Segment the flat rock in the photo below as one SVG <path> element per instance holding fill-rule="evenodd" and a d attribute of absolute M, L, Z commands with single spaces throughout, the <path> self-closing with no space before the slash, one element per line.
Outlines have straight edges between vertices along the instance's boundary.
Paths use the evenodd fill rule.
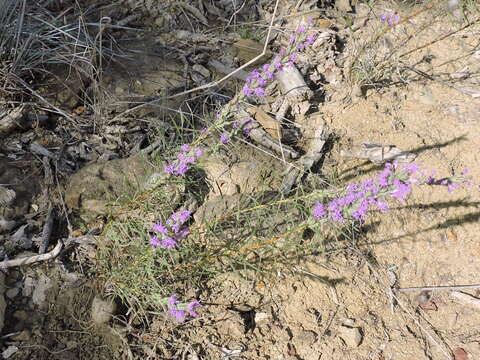
<path fill-rule="evenodd" d="M 363 337 L 361 328 L 355 327 L 341 326 L 339 330 L 339 334 L 340 338 L 344 341 L 347 346 L 353 348 L 353 347 L 357 347 L 362 343 Z"/>
<path fill-rule="evenodd" d="M 148 179 L 148 177 L 154 170 L 154 166 L 145 158 L 141 156 L 133 156 L 128 158 L 111 160 L 104 162 L 94 163 L 86 166 L 72 176 L 66 190 L 65 197 L 65 202 L 70 209 L 79 211 L 82 218 L 87 221 L 92 220 L 99 215 L 106 214 L 109 210 L 109 205 L 122 198 L 126 199 L 132 196 L 143 188 Z"/>

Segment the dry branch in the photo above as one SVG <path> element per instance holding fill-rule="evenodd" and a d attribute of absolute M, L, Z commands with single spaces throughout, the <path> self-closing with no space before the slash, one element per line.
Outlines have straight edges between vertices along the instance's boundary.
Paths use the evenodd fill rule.
<path fill-rule="evenodd" d="M 63 243 L 60 239 L 59 241 L 53 250 L 47 253 L 24 258 L 15 259 L 11 260 L 7 260 L 0 263 L 0 269 L 7 269 L 13 267 L 32 264 L 37 262 L 49 260 L 56 257 L 60 252 L 63 246 Z"/>

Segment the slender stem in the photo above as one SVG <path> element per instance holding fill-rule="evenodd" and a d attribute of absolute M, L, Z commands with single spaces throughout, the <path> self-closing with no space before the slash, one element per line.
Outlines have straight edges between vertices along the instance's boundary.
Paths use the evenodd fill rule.
<path fill-rule="evenodd" d="M 469 285 L 447 286 L 434 286 L 420 287 L 398 288 L 397 290 L 401 292 L 420 291 L 426 291 L 455 290 L 477 289 L 480 288 L 480 284 L 476 284 L 478 285 Z"/>

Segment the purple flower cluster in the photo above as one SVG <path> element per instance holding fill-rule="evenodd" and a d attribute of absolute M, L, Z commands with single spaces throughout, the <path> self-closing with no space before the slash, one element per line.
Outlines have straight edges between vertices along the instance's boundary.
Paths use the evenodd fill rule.
<path fill-rule="evenodd" d="M 187 304 L 181 304 L 179 300 L 177 299 L 176 295 L 173 295 L 168 298 L 167 306 L 168 304 L 168 313 L 173 316 L 176 320 L 180 322 L 184 322 L 188 315 L 192 317 L 196 317 L 198 315 L 195 309 L 201 305 L 199 301 L 195 300 Z"/>
<path fill-rule="evenodd" d="M 152 226 L 152 230 L 157 234 L 150 238 L 150 245 L 155 249 L 158 247 L 162 247 L 168 249 L 172 249 L 176 246 L 178 241 L 186 238 L 189 233 L 189 228 L 183 225 L 189 218 L 192 212 L 188 210 L 182 210 L 172 214 L 165 224 L 161 222 L 157 223 Z"/>
<path fill-rule="evenodd" d="M 405 165 L 400 169 L 394 164 L 387 163 L 384 170 L 374 178 L 365 180 L 359 184 L 351 184 L 347 186 L 345 195 L 331 200 L 328 204 L 316 203 L 312 211 L 312 216 L 315 221 L 324 218 L 328 218 L 337 222 L 343 222 L 347 219 L 352 219 L 360 221 L 365 217 L 371 206 L 376 206 L 380 211 L 385 212 L 389 209 L 386 200 L 389 196 L 404 202 L 411 191 L 411 184 L 417 181 L 412 177 L 418 170 L 418 166 L 414 164 Z"/>
<path fill-rule="evenodd" d="M 399 15 L 392 13 L 386 13 L 388 14 L 384 14 L 380 15 L 380 21 L 389 25 L 392 26 L 396 24 L 400 21 L 400 19 Z"/>
<path fill-rule="evenodd" d="M 316 35 L 312 34 L 306 35 L 306 28 L 300 25 L 296 31 L 296 35 L 291 36 L 289 42 L 290 46 L 288 51 L 283 48 L 277 56 L 276 56 L 271 64 L 264 64 L 261 69 L 257 69 L 251 72 L 247 79 L 242 91 L 243 96 L 247 97 L 255 95 L 256 96 L 261 97 L 265 95 L 265 87 L 269 81 L 274 80 L 275 72 L 282 71 L 284 66 L 293 66 L 297 59 L 297 50 L 303 50 L 307 47 L 313 44 L 316 39 Z"/>
<path fill-rule="evenodd" d="M 327 204 L 319 202 L 315 204 L 312 210 L 312 216 L 313 220 L 328 219 L 338 222 L 344 222 L 346 219 L 362 221 L 365 216 L 372 205 L 382 212 L 386 212 L 389 208 L 387 202 L 388 198 L 395 198 L 403 203 L 412 190 L 412 184 L 442 185 L 447 186 L 450 192 L 463 185 L 467 185 L 471 186 L 472 184 L 466 176 L 468 172 L 465 168 L 461 175 L 440 179 L 433 178 L 434 172 L 431 177 L 426 177 L 419 169 L 418 164 L 407 164 L 400 166 L 396 164 L 387 163 L 383 171 L 372 179 L 368 179 L 359 184 L 351 184 L 347 186 L 344 196 L 333 199 Z"/>
<path fill-rule="evenodd" d="M 181 146 L 181 152 L 177 155 L 177 159 L 171 163 L 165 166 L 164 172 L 171 175 L 183 175 L 189 170 L 191 165 L 198 161 L 199 158 L 204 155 L 203 149 L 197 148 L 192 149 L 190 145 L 186 144 Z"/>
<path fill-rule="evenodd" d="M 468 173 L 469 173 L 468 169 L 463 169 L 460 175 L 454 176 L 447 178 L 443 178 L 437 179 L 433 176 L 435 176 L 435 171 L 432 171 L 431 175 L 427 177 L 426 183 L 429 185 L 436 185 L 447 186 L 449 193 L 460 187 L 464 185 L 468 186 L 472 186 L 473 184 L 468 177 Z"/>

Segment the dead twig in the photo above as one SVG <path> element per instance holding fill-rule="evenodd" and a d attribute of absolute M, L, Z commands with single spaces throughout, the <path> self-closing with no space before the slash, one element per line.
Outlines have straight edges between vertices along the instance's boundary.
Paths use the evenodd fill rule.
<path fill-rule="evenodd" d="M 417 287 L 399 288 L 395 290 L 401 292 L 422 291 L 443 291 L 458 290 L 475 289 L 479 289 L 480 285 L 459 285 L 457 286 L 437 286 Z"/>
<path fill-rule="evenodd" d="M 38 262 L 49 260 L 58 256 L 63 246 L 63 241 L 59 240 L 57 244 L 53 250 L 47 253 L 24 258 L 15 259 L 11 260 L 7 260 L 0 263 L 0 269 L 6 270 L 7 269 L 13 267 L 32 264 Z"/>

